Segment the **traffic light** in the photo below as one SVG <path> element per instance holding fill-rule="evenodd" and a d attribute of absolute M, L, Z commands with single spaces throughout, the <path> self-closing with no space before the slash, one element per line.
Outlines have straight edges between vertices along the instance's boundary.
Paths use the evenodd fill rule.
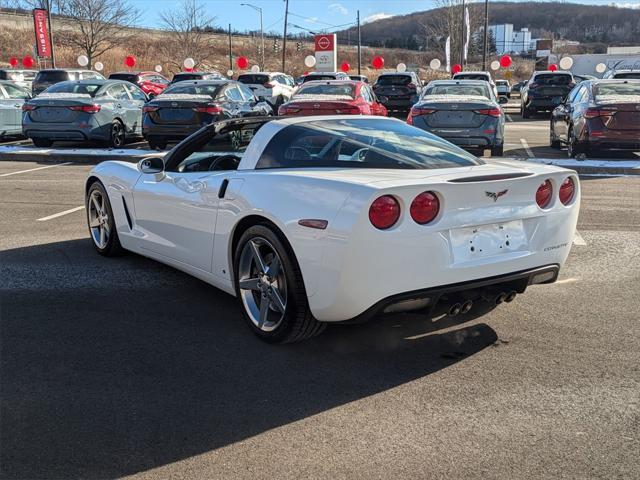
<path fill-rule="evenodd" d="M 296 45 L 296 51 L 300 52 L 302 47 L 302 43 L 301 42 L 297 42 Z"/>
<path fill-rule="evenodd" d="M 274 39 L 273 49 L 275 53 L 278 53 L 279 49 L 278 39 Z"/>

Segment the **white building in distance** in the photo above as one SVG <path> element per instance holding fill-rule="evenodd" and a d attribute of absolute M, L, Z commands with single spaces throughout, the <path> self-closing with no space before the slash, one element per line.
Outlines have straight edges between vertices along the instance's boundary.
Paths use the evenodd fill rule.
<path fill-rule="evenodd" d="M 528 53 L 531 49 L 531 33 L 527 28 L 523 28 L 519 31 L 514 31 L 512 24 L 490 25 L 489 29 L 492 33 L 495 43 L 497 54 L 512 53 Z"/>

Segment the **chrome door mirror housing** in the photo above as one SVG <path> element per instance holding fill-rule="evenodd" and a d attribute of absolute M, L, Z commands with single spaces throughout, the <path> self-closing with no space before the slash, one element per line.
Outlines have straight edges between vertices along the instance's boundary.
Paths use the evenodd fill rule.
<path fill-rule="evenodd" d="M 164 160 L 160 157 L 148 157 L 143 159 L 138 162 L 137 167 L 140 172 L 144 174 L 152 174 L 156 176 L 156 181 L 161 181 L 164 177 Z"/>

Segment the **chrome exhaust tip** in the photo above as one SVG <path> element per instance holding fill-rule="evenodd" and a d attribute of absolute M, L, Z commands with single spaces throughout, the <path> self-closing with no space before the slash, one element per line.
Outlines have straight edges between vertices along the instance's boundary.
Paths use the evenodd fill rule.
<path fill-rule="evenodd" d="M 473 301 L 471 300 L 467 300 L 462 306 L 460 312 L 460 313 L 464 314 L 469 312 L 472 309 L 473 305 Z"/>
<path fill-rule="evenodd" d="M 448 316 L 453 317 L 459 314 L 460 313 L 462 309 L 462 305 L 460 303 L 456 303 L 449 308 L 448 312 Z"/>
<path fill-rule="evenodd" d="M 502 292 L 495 296 L 495 305 L 498 305 L 502 303 L 506 300 L 507 294 L 504 292 Z"/>
<path fill-rule="evenodd" d="M 516 291 L 512 291 L 508 293 L 505 298 L 504 301 L 508 303 L 513 301 L 516 297 L 517 296 L 517 292 Z"/>

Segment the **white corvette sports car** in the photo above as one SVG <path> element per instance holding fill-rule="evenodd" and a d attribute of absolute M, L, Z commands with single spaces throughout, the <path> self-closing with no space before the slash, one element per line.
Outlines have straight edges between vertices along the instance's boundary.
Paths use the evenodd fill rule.
<path fill-rule="evenodd" d="M 114 256 L 124 249 L 150 257 L 189 273 L 239 298 L 248 325 L 259 337 L 270 342 L 294 342 L 318 334 L 328 322 L 359 321 L 379 313 L 442 308 L 451 315 L 469 311 L 480 301 L 496 304 L 511 300 L 531 284 L 554 283 L 572 245 L 579 209 L 579 181 L 574 171 L 544 165 L 511 161 L 485 162 L 441 139 L 396 119 L 361 116 L 331 116 L 287 118 L 246 118 L 210 124 L 176 146 L 163 158 L 147 158 L 136 164 L 119 161 L 102 162 L 91 171 L 86 183 L 86 208 L 90 233 L 98 253 Z M 229 139 L 235 151 L 223 153 Z"/>

